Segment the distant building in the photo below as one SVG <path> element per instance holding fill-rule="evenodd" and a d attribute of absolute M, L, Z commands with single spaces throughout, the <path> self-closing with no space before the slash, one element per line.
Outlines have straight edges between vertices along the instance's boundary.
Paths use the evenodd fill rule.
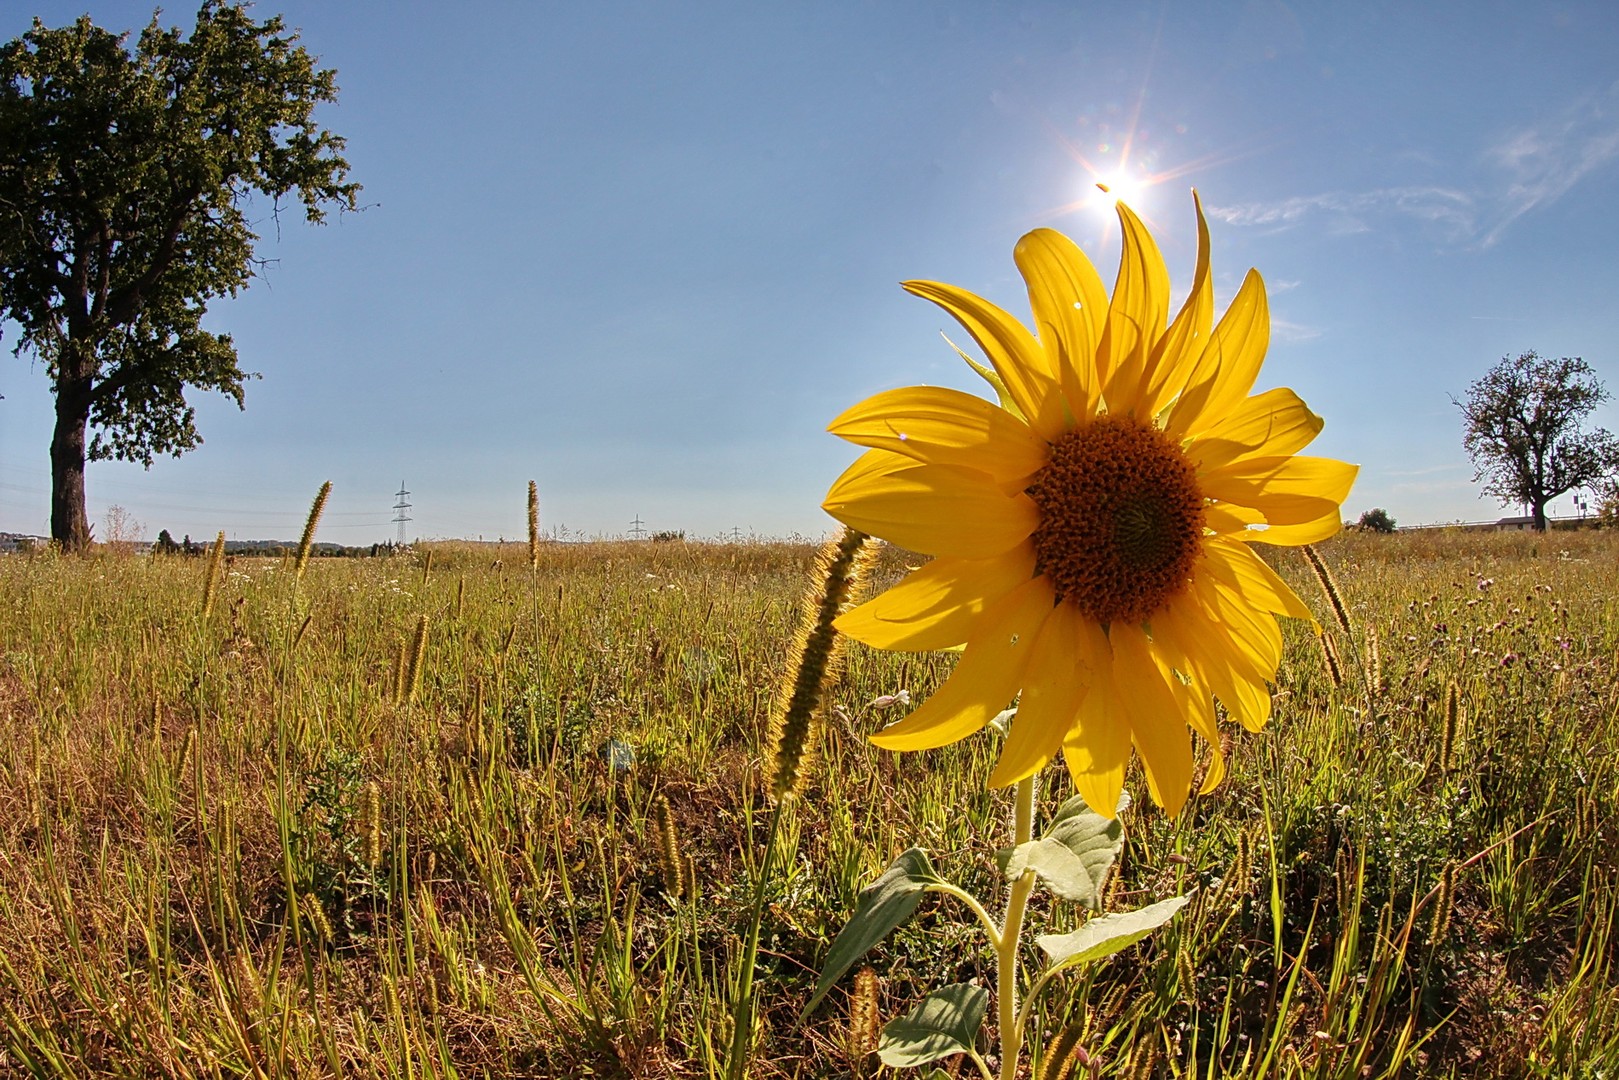
<path fill-rule="evenodd" d="M 40 549 L 49 543 L 49 539 L 45 537 L 26 534 L 6 533 L 0 533 L 0 553 L 6 553 L 27 552 Z"/>

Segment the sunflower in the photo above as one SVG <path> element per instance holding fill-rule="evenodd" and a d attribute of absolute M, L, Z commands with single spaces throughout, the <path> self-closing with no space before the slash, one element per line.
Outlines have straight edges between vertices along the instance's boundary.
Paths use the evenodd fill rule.
<path fill-rule="evenodd" d="M 934 558 L 889 590 L 840 617 L 837 629 L 870 646 L 894 650 L 962 650 L 953 674 L 919 709 L 871 737 L 884 749 L 920 750 L 950 744 L 979 730 L 1015 697 L 1019 706 L 989 783 L 1004 787 L 1034 774 L 1060 751 L 1079 791 L 1098 813 L 1113 814 L 1133 747 L 1140 756 L 1152 798 L 1173 815 L 1186 799 L 1195 769 L 1188 723 L 1212 753 L 1202 791 L 1212 790 L 1225 775 L 1214 702 L 1251 731 L 1267 722 L 1282 643 L 1276 615 L 1312 619 L 1307 607 L 1252 549 L 1254 542 L 1299 546 L 1332 536 L 1358 467 L 1298 453 L 1320 432 L 1323 422 L 1288 388 L 1251 393 L 1269 341 L 1269 315 L 1262 279 L 1253 269 L 1215 326 L 1207 224 L 1194 192 L 1199 244 L 1192 289 L 1170 322 L 1168 272 L 1149 232 L 1132 210 L 1118 204 L 1124 251 L 1111 300 L 1090 261 L 1070 239 L 1047 228 L 1024 235 L 1014 250 L 1034 315 L 1034 332 L 996 305 L 960 288 L 931 281 L 906 281 L 903 288 L 946 309 L 983 349 L 989 368 L 966 358 L 994 387 L 999 402 L 941 387 L 909 387 L 876 394 L 840 415 L 828 430 L 868 450 L 832 485 L 823 507 L 841 522 Z"/>

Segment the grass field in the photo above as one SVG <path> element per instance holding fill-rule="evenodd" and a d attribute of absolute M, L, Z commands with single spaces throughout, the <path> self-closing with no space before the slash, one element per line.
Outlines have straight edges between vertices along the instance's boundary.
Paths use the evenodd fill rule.
<path fill-rule="evenodd" d="M 386 559 L 312 561 L 300 582 L 290 562 L 241 558 L 226 566 L 207 618 L 203 558 L 0 556 L 0 1074 L 71 1077 L 699 1077 L 721 1074 L 764 832 L 762 740 L 814 552 L 806 546 L 660 543 L 551 546 L 533 571 L 526 549 L 444 545 Z M 1186 893 L 1193 901 L 1166 930 L 1095 968 L 1059 980 L 1034 1028 L 1035 1051 L 1075 1021 L 1105 1077 L 1619 1076 L 1619 533 L 1434 533 L 1343 537 L 1321 546 L 1351 620 L 1347 634 L 1298 550 L 1272 559 L 1333 635 L 1337 680 L 1309 627 L 1291 623 L 1273 723 L 1259 735 L 1231 727 L 1228 782 L 1169 820 L 1151 807 L 1139 776 L 1110 900 L 1121 907 Z M 994 893 L 1008 794 L 983 790 L 997 751 L 989 734 L 943 750 L 900 756 L 874 749 L 862 737 L 904 711 L 871 704 L 904 688 L 919 701 L 950 671 L 952 656 L 884 654 L 851 646 L 805 796 L 786 808 L 783 858 L 767 878 L 752 1076 L 876 1076 L 880 1070 L 848 1016 L 848 979 L 800 1024 L 820 964 L 862 887 L 913 842 L 981 896 Z M 884 1019 L 944 982 L 993 981 L 992 959 L 950 898 L 929 898 L 917 917 L 871 955 Z M 1070 792 L 1061 768 L 1049 770 L 1039 804 L 1047 813 Z M 1076 913 L 1041 901 L 1040 928 L 1073 929 Z M 904 573 L 905 553 L 885 550 L 879 580 Z"/>

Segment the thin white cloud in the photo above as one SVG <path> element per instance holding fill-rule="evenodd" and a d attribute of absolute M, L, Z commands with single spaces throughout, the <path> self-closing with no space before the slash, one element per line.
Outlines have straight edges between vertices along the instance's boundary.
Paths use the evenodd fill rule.
<path fill-rule="evenodd" d="M 1407 470 L 1384 470 L 1383 475 L 1390 477 L 1415 477 L 1439 474 L 1449 472 L 1463 471 L 1469 468 L 1465 463 L 1453 463 L 1423 468 Z"/>
<path fill-rule="evenodd" d="M 1478 215 L 1472 196 L 1461 190 L 1438 186 L 1401 186 L 1376 189 L 1364 192 L 1331 192 L 1308 196 L 1298 196 L 1275 202 L 1208 208 L 1209 215 L 1229 224 L 1287 229 L 1309 218 L 1325 217 L 1328 230 L 1341 235 L 1370 231 L 1369 220 L 1395 215 L 1419 220 L 1437 227 L 1448 240 L 1465 240 L 1474 234 Z"/>
<path fill-rule="evenodd" d="M 1619 82 L 1603 93 L 1580 99 L 1559 115 L 1539 124 L 1509 132 L 1485 150 L 1484 158 L 1502 176 L 1505 186 L 1499 193 L 1496 218 L 1480 239 L 1481 246 L 1491 246 L 1511 224 L 1530 211 L 1559 200 L 1587 176 L 1619 158 Z"/>
<path fill-rule="evenodd" d="M 1315 340 L 1322 336 L 1322 329 L 1272 317 L 1270 323 L 1271 339 L 1280 344 L 1299 344 Z"/>
<path fill-rule="evenodd" d="M 1495 244 L 1509 227 L 1530 212 L 1553 204 L 1589 176 L 1619 160 L 1619 85 L 1618 81 L 1603 92 L 1586 95 L 1543 122 L 1506 131 L 1481 153 L 1485 182 L 1468 188 L 1439 185 L 1383 187 L 1366 191 L 1333 191 L 1278 200 L 1208 208 L 1209 215 L 1228 224 L 1283 231 L 1310 219 L 1331 235 L 1364 233 L 1397 217 L 1422 222 L 1444 242 L 1485 247 Z"/>

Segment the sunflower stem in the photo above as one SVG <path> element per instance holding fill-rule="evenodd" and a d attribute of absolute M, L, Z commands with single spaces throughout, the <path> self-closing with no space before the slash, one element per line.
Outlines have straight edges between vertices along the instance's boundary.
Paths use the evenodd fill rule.
<path fill-rule="evenodd" d="M 995 945 L 997 957 L 997 1002 L 1001 1049 L 1001 1080 L 1013 1080 L 1017 1076 L 1022 1039 L 1022 1026 L 1018 1021 L 1017 980 L 1018 947 L 1024 915 L 1034 884 L 1035 872 L 1029 868 L 1011 886 L 1003 928 Z M 1017 787 L 1014 820 L 1014 848 L 1032 840 L 1035 779 L 1032 775 L 1020 781 Z"/>

